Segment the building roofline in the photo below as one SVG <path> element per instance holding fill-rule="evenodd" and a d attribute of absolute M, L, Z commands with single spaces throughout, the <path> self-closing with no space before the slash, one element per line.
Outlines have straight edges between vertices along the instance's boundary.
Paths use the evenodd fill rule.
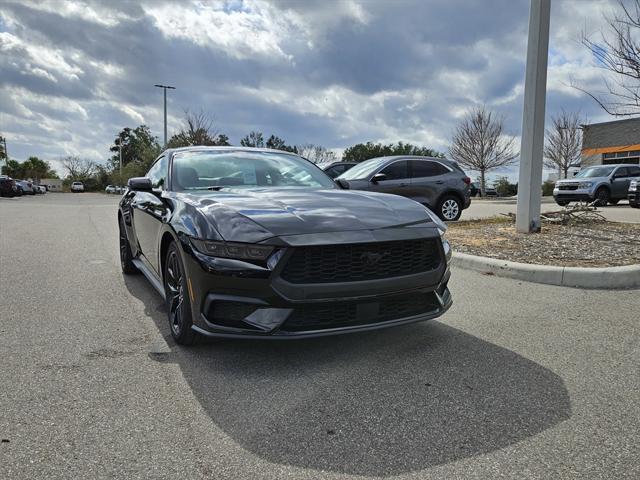
<path fill-rule="evenodd" d="M 587 127 L 597 126 L 628 122 L 631 121 L 640 121 L 640 116 L 638 117 L 634 117 L 622 119 L 596 123 L 586 124 L 582 124 L 581 126 L 586 128 Z"/>

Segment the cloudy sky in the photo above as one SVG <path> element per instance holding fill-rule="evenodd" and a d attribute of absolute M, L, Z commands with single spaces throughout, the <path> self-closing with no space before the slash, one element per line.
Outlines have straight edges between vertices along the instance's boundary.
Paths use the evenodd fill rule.
<path fill-rule="evenodd" d="M 6 135 L 10 157 L 22 159 L 35 154 L 59 167 L 58 159 L 71 153 L 102 162 L 109 156 L 108 148 L 120 128 L 146 123 L 158 137 L 162 137 L 162 91 L 152 86 L 158 82 L 178 87 L 169 93 L 169 135 L 178 128 L 185 109 L 213 114 L 218 131 L 227 134 L 235 145 L 251 129 L 278 135 L 291 144 L 314 143 L 337 149 L 365 141 L 395 142 L 401 140 L 447 151 L 453 128 L 467 109 L 482 104 L 506 116 L 508 133 L 520 136 L 529 1 L 525 0 L 271 0 L 103 2 L 19 1 L 0 0 L 0 133 Z M 599 91 L 602 74 L 579 41 L 581 31 L 596 33 L 603 27 L 603 15 L 612 13 L 613 2 L 598 0 L 552 0 L 551 36 L 548 81 L 547 115 L 555 114 L 562 108 L 579 111 L 591 121 L 610 120 L 590 99 L 569 85 L 573 82 Z"/>

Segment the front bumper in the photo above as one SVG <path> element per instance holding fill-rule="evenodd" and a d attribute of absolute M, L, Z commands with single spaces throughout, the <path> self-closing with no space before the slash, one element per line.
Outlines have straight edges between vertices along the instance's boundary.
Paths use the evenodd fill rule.
<path fill-rule="evenodd" d="M 205 336 L 243 338 L 298 338 L 322 336 L 378 329 L 436 318 L 446 312 L 453 302 L 447 285 L 450 275 L 446 253 L 438 239 L 440 261 L 437 268 L 427 272 L 397 277 L 354 282 L 301 284 L 291 284 L 278 275 L 287 260 L 287 253 L 273 271 L 262 267 L 238 261 L 204 256 L 192 250 L 186 252 L 185 265 L 189 282 L 194 330 Z"/>
<path fill-rule="evenodd" d="M 637 205 L 640 204 L 640 190 L 639 190 L 635 192 L 628 192 L 628 199 L 629 203 L 633 205 Z"/>
<path fill-rule="evenodd" d="M 572 201 L 576 202 L 581 201 L 594 201 L 594 196 L 593 192 L 589 189 L 563 190 L 561 190 L 556 187 L 553 191 L 553 196 L 556 201 Z"/>

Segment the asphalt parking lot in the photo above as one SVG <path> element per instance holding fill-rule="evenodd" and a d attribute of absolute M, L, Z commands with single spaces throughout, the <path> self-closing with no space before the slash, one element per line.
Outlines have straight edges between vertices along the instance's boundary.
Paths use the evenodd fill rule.
<path fill-rule="evenodd" d="M 486 218 L 509 213 L 516 213 L 517 209 L 515 199 L 482 199 L 474 198 L 469 208 L 463 211 L 461 216 L 461 220 L 468 220 Z M 602 214 L 609 221 L 640 223 L 640 210 L 631 208 L 626 200 L 622 200 L 617 206 L 610 205 L 598 208 L 598 213 Z M 554 202 L 552 197 L 543 197 L 541 208 L 541 212 L 557 210 L 561 208 Z"/>
<path fill-rule="evenodd" d="M 439 320 L 379 332 L 292 342 L 206 341 L 188 350 L 164 341 L 169 337 L 162 300 L 141 276 L 123 278 L 119 268 L 116 217 L 117 196 L 86 193 L 0 199 L 0 479 L 139 478 L 294 479 L 381 478 L 640 478 L 640 404 L 638 307 L 640 291 L 590 291 L 525 283 L 454 269 L 451 284 L 455 306 Z"/>

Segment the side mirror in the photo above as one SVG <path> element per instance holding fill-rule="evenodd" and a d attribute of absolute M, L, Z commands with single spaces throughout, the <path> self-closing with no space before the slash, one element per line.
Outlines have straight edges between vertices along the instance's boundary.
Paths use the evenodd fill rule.
<path fill-rule="evenodd" d="M 338 178 L 339 179 L 335 179 L 335 182 L 343 189 L 349 189 L 350 187 L 348 181 Z"/>
<path fill-rule="evenodd" d="M 371 179 L 371 183 L 376 184 L 380 181 L 382 181 L 386 180 L 387 177 L 386 174 L 382 173 L 376 173 Z"/>
<path fill-rule="evenodd" d="M 133 177 L 128 180 L 127 184 L 129 189 L 133 191 L 152 191 L 152 183 L 150 178 L 144 177 Z"/>

